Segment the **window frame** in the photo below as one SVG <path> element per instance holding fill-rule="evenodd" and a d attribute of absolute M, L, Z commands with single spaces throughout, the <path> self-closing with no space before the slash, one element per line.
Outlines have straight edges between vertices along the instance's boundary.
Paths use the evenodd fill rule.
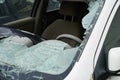
<path fill-rule="evenodd" d="M 93 66 L 94 65 L 93 69 L 94 67 L 94 71 L 93 75 L 95 80 L 100 79 L 98 78 L 102 78 L 100 80 L 105 78 L 108 77 L 109 74 L 107 74 L 108 69 L 107 68 L 106 63 L 107 65 L 106 59 L 107 61 L 106 56 L 104 53 L 104 44 L 108 33 L 111 26 L 112 22 L 114 19 L 116 13 L 120 5 L 119 0 L 116 0 L 116 1 L 112 8 L 106 23 L 104 27 L 104 29 L 102 33 L 101 37 L 99 41 L 99 43 L 97 47 L 96 52 L 94 56 L 93 62 L 94 62 Z M 103 72 L 100 72 L 101 71 Z"/>

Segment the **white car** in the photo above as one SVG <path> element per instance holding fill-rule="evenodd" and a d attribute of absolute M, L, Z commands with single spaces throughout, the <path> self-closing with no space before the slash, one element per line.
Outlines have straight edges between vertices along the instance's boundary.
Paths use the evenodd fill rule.
<path fill-rule="evenodd" d="M 120 36 L 119 38 L 120 32 L 120 0 L 88 0 L 89 2 L 89 8 L 88 6 L 89 13 L 85 15 L 82 19 L 82 24 L 84 29 L 86 30 L 83 37 L 84 38 L 82 41 L 78 38 L 72 35 L 67 34 L 61 35 L 56 38 L 56 40 L 45 40 L 36 35 L 22 30 L 18 30 L 11 28 L 4 28 L 4 26 L 0 27 L 0 80 L 120 80 L 120 43 Z M 57 39 L 62 37 L 65 37 L 74 40 L 81 44 L 78 46 L 72 47 L 72 46 L 65 42 L 59 40 Z"/>

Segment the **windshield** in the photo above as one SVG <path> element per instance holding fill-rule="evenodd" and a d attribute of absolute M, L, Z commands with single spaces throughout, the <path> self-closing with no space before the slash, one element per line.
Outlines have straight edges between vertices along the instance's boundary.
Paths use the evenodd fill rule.
<path fill-rule="evenodd" d="M 100 9 L 102 8 L 103 2 L 102 0 L 99 1 L 95 2 L 93 2 L 93 1 L 89 3 L 89 9 L 88 7 L 89 13 L 83 18 L 83 22 L 82 23 L 84 27 L 86 30 L 84 39 L 80 46 L 72 47 L 71 47 L 66 43 L 61 41 L 55 40 L 47 40 L 39 43 L 33 46 L 29 47 L 26 45 L 22 43 L 16 41 L 14 37 L 16 37 L 16 35 L 7 37 L 8 38 L 1 38 L 0 41 L 0 76 L 1 80 L 7 79 L 8 80 L 63 80 L 68 74 L 71 70 L 73 68 L 74 64 L 81 53 L 85 45 L 92 30 L 97 18 L 96 19 L 96 14 L 98 18 L 98 13 L 100 13 Z M 92 20 L 89 22 L 84 20 L 87 20 L 87 18 L 91 17 L 92 14 Z M 21 38 L 19 38 L 20 40 L 21 42 Z M 93 9 L 95 8 L 96 10 Z M 86 22 L 87 22 L 89 23 L 85 23 Z M 87 24 L 87 26 L 85 25 Z"/>

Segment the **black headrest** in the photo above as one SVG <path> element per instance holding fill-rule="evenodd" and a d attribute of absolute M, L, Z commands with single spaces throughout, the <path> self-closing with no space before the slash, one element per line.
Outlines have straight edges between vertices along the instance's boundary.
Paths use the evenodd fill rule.
<path fill-rule="evenodd" d="M 86 11 L 88 7 L 88 5 L 86 1 L 80 0 L 62 0 L 61 6 L 60 9 L 60 14 L 64 15 L 73 16 L 78 16 L 83 13 L 85 12 L 83 11 Z"/>

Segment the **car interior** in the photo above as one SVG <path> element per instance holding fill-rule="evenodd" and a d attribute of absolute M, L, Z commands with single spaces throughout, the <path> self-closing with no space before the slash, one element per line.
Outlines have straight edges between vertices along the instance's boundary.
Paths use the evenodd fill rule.
<path fill-rule="evenodd" d="M 64 38 L 59 38 L 62 40 L 68 43 L 72 46 L 78 45 L 80 41 L 81 40 L 83 40 L 83 35 L 85 31 L 85 30 L 82 25 L 82 19 L 89 11 L 87 10 L 88 6 L 88 4 L 86 0 L 62 0 L 61 2 L 60 9 L 58 10 L 48 12 L 46 11 L 48 3 L 48 0 L 40 0 L 39 2 L 40 4 L 36 6 L 38 7 L 35 12 L 33 9 L 33 13 L 32 17 L 30 17 L 23 19 L 18 20 L 6 23 L 5 25 L 12 26 L 10 27 L 15 28 L 31 32 L 39 35 L 43 38 L 48 40 L 53 39 L 57 39 L 60 35 L 64 36 Z M 67 33 L 70 37 L 70 35 L 76 37 L 78 41 L 79 41 L 77 44 L 76 41 L 70 40 L 71 39 L 67 37 L 65 40 L 65 37 L 63 34 L 67 35 Z M 38 4 L 37 2 L 36 4 Z"/>
<path fill-rule="evenodd" d="M 26 18 L 20 19 L 10 22 L 4 24 L 4 25 L 13 29 L 18 29 L 24 32 L 21 33 L 20 31 L 16 30 L 11 30 L 13 31 L 19 35 L 21 35 L 21 34 L 26 36 L 29 38 L 22 39 L 24 38 L 20 39 L 20 40 L 24 40 L 26 41 L 25 44 L 29 47 L 34 44 L 40 43 L 41 41 L 54 40 L 60 40 L 69 44 L 70 46 L 67 45 L 67 48 L 74 47 L 80 45 L 83 40 L 83 37 L 86 30 L 83 25 L 82 22 L 83 18 L 87 15 L 89 16 L 90 10 L 88 10 L 89 4 L 90 2 L 88 1 L 96 1 L 94 0 L 61 0 L 60 7 L 61 8 L 51 11 L 47 11 L 47 7 L 49 2 L 49 0 L 36 0 L 36 1 L 34 4 L 34 5 L 31 16 Z M 94 76 L 94 80 L 103 80 L 108 79 L 106 78 L 110 75 L 106 70 L 106 60 L 104 52 L 104 50 L 102 50 L 100 57 L 99 55 L 99 60 L 98 60 L 96 68 L 95 66 Z M 20 38 L 18 37 L 16 38 L 12 38 L 15 40 Z M 94 14 L 92 18 L 90 17 L 92 20 L 95 15 Z M 97 11 L 98 8 L 95 6 Z M 31 36 L 31 34 L 33 35 L 35 36 Z M 31 40 L 27 39 L 30 38 Z M 33 41 L 35 43 L 32 43 Z M 32 33 L 27 33 L 30 32 Z M 20 41 L 18 40 L 18 42 Z M 95 13 L 96 15 L 96 12 Z M 32 42 L 31 41 L 32 39 Z"/>
<path fill-rule="evenodd" d="M 70 34 L 75 36 L 81 39 L 82 39 L 83 35 L 83 34 L 85 31 L 82 26 L 82 23 L 81 22 L 83 17 L 88 13 L 87 8 L 88 7 L 86 3 L 83 1 L 75 1 L 63 0 L 60 7 L 59 13 L 64 16 L 64 19 L 58 19 L 56 20 L 46 28 L 43 32 L 41 36 L 45 38 L 46 39 L 56 39 L 59 35 L 64 34 Z M 74 46 L 75 44 L 69 41 L 69 40 L 65 41 Z M 67 19 L 68 15 L 70 19 L 68 21 Z"/>
<path fill-rule="evenodd" d="M 48 0 L 38 0 L 39 4 L 38 3 L 34 3 L 37 4 L 33 7 L 37 7 L 37 8 L 33 10 L 31 17 L 29 17 L 22 19 L 17 20 L 10 22 L 4 24 L 4 26 L 0 27 L 0 33 L 1 37 L 0 38 L 1 42 L 0 49 L 2 49 L 1 59 L 2 60 L 1 63 L 7 62 L 8 64 L 13 65 L 20 66 L 23 68 L 33 70 L 51 74 L 59 74 L 64 72 L 62 71 L 65 71 L 65 75 L 61 75 L 61 76 L 65 76 L 70 70 L 73 65 L 74 62 L 73 61 L 76 54 L 76 50 L 78 49 L 78 45 L 80 45 L 83 39 L 83 37 L 82 37 L 85 31 L 85 30 L 82 25 L 82 19 L 88 12 L 87 7 L 88 9 L 88 5 L 87 1 L 83 0 L 77 1 L 79 0 L 62 0 L 59 10 L 47 12 L 46 9 L 47 11 Z M 14 58 L 4 57 L 9 55 L 9 56 L 16 57 Z M 10 45 L 6 50 L 5 46 L 9 44 Z M 13 54 L 14 53 L 18 53 L 17 55 L 15 54 L 15 56 L 11 54 L 11 50 Z M 42 65 L 44 66 L 39 66 L 39 68 L 37 68 L 38 65 Z M 35 54 L 36 56 L 31 56 L 33 57 L 30 56 Z M 48 64 L 51 64 L 51 60 L 53 64 L 51 65 Z M 39 63 L 37 60 L 35 59 L 39 59 Z M 20 61 L 26 61 L 25 63 Z M 38 56 L 39 57 L 40 58 L 35 58 Z M 16 42 L 18 43 L 20 44 L 16 44 Z M 39 55 L 43 55 L 42 57 Z M 70 67 L 70 69 L 66 69 Z M 58 70 L 56 73 L 56 69 Z M 66 54 L 62 54 L 65 53 L 66 51 Z M 24 55 L 22 54 L 23 52 L 24 54 Z M 62 65 L 62 66 L 60 65 L 61 63 Z M 50 66 L 45 66 L 48 65 L 49 65 Z M 4 70 L 4 68 L 1 69 Z M 76 48 L 71 48 L 74 47 Z M 47 58 L 48 60 L 45 59 Z M 55 67 L 57 68 L 52 68 Z M 29 55 L 29 59 L 28 57 Z M 61 62 L 62 60 L 62 64 Z"/>

